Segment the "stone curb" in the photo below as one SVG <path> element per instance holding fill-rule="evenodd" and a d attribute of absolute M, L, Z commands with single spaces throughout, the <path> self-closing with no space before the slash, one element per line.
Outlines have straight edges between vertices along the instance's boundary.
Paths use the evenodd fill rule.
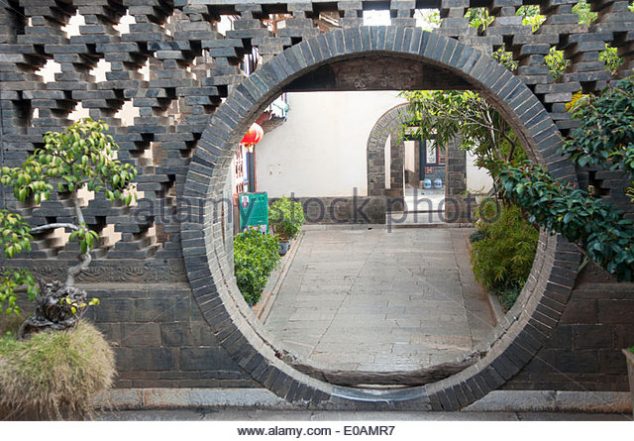
<path fill-rule="evenodd" d="M 142 409 L 146 410 L 167 409 L 179 409 L 201 407 L 215 407 L 222 408 L 229 407 L 292 410 L 302 409 L 305 407 L 292 404 L 265 389 L 220 389 L 182 388 L 176 389 L 158 388 L 132 389 L 114 389 L 96 400 L 97 408 L 103 410 L 125 410 Z M 629 392 L 591 391 L 494 391 L 461 411 L 466 412 L 570 412 L 593 413 L 615 413 L 632 414 L 632 404 Z"/>
<path fill-rule="evenodd" d="M 96 408 L 104 410 L 162 409 L 202 407 L 236 407 L 270 409 L 299 409 L 266 389 L 217 389 L 195 388 L 130 388 L 128 389 L 114 389 L 105 394 L 99 396 L 96 400 Z"/>
<path fill-rule="evenodd" d="M 632 413 L 632 401 L 628 392 L 597 391 L 493 391 L 480 400 L 463 409 L 464 411 L 483 412 L 501 412 L 505 411 L 528 412 L 576 412 L 599 413 Z"/>
<path fill-rule="evenodd" d="M 291 247 L 287 254 L 283 257 L 283 261 L 279 268 L 277 268 L 268 281 L 262 296 L 261 305 L 256 304 L 253 309 L 256 314 L 256 316 L 262 323 L 266 323 L 269 315 L 276 300 L 281 286 L 286 277 L 289 269 L 293 262 L 298 249 L 301 245 L 304 234 L 303 230 L 293 242 Z"/>

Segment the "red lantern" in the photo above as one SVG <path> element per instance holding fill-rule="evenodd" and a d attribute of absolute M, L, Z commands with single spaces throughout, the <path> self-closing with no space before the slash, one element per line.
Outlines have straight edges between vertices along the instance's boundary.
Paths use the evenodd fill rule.
<path fill-rule="evenodd" d="M 262 140 L 264 132 L 261 126 L 257 123 L 253 123 L 242 139 L 240 143 L 246 145 L 247 149 L 252 149 L 254 145 L 258 143 Z"/>

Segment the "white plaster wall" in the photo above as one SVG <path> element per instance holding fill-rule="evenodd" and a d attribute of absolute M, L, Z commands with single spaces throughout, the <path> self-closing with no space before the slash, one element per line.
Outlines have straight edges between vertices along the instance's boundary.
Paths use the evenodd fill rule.
<path fill-rule="evenodd" d="M 268 191 L 270 198 L 293 194 L 297 197 L 351 196 L 355 187 L 358 195 L 367 195 L 367 141 L 372 128 L 377 121 L 387 110 L 406 101 L 398 96 L 398 91 L 356 92 L 320 92 L 288 93 L 288 103 L 290 108 L 287 121 L 271 132 L 265 134 L 263 139 L 256 147 L 256 163 L 257 191 Z"/>
<path fill-rule="evenodd" d="M 493 186 L 493 181 L 490 175 L 486 169 L 477 167 L 474 163 L 475 159 L 474 155 L 468 151 L 466 155 L 467 175 L 467 191 L 472 194 L 484 194 L 489 192 Z"/>
<path fill-rule="evenodd" d="M 416 172 L 416 153 L 415 151 L 418 145 L 416 141 L 404 141 L 404 169 L 412 172 Z"/>

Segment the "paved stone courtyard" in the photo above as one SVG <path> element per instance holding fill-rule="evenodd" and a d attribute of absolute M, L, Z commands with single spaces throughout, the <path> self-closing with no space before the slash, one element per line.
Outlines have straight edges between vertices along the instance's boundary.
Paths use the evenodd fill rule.
<path fill-rule="evenodd" d="M 435 365 L 455 358 L 470 351 L 475 344 L 485 338 L 494 325 L 494 318 L 486 294 L 475 281 L 471 271 L 468 250 L 468 237 L 473 229 L 451 228 L 406 228 L 389 231 L 382 227 L 310 229 L 306 231 L 279 291 L 265 325 L 285 349 L 316 366 L 326 366 L 331 369 L 349 369 L 373 371 L 411 370 Z"/>

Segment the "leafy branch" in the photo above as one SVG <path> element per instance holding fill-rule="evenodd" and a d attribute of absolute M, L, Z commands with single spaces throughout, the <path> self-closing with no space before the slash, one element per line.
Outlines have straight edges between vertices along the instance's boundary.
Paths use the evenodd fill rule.
<path fill-rule="evenodd" d="M 52 192 L 72 193 L 82 188 L 95 192 L 102 192 L 110 202 L 119 201 L 126 205 L 131 204 L 135 197 L 132 184 L 137 172 L 132 164 L 123 163 L 117 159 L 118 146 L 108 131 L 109 127 L 104 122 L 85 119 L 71 125 L 62 132 L 49 132 L 44 135 L 44 146 L 28 156 L 19 167 L 1 167 L 0 172 L 0 184 L 12 188 L 15 196 L 20 202 L 29 202 L 36 205 L 49 198 Z M 0 244 L 6 258 L 11 259 L 21 252 L 30 251 L 33 236 L 60 228 L 71 231 L 69 239 L 78 241 L 80 245 L 79 263 L 68 269 L 65 287 L 73 287 L 76 277 L 91 264 L 91 253 L 99 239 L 99 233 L 90 229 L 87 225 L 76 194 L 73 198 L 75 222 L 47 224 L 31 228 L 20 214 L 4 209 L 0 210 Z M 27 293 L 37 290 L 33 276 L 26 276 L 24 270 L 5 270 L 0 279 L 0 307 L 5 306 L 5 312 L 20 312 L 15 303 L 15 290 L 22 284 L 26 285 Z"/>
<path fill-rule="evenodd" d="M 540 166 L 526 162 L 517 167 L 508 167 L 502 170 L 500 174 L 504 196 L 521 207 L 528 215 L 529 221 L 537 224 L 549 231 L 559 233 L 571 242 L 579 244 L 587 257 L 617 277 L 618 281 L 634 281 L 634 222 L 623 217 L 623 213 L 604 201 L 590 196 L 587 191 L 575 188 L 569 184 L 556 181 Z"/>
<path fill-rule="evenodd" d="M 476 165 L 488 169 L 495 181 L 498 172 L 503 164 L 520 160 L 526 157 L 520 146 L 519 139 L 505 120 L 491 105 L 476 92 L 470 91 L 410 91 L 401 93 L 409 102 L 409 116 L 403 125 L 403 137 L 414 136 L 425 139 L 435 139 L 439 148 L 446 148 L 456 137 L 460 136 L 461 147 L 472 152 L 476 157 Z"/>
<path fill-rule="evenodd" d="M 630 77 L 617 82 L 611 87 L 604 90 L 601 95 L 596 96 L 577 94 L 569 106 L 574 118 L 579 122 L 579 126 L 572 131 L 571 137 L 564 145 L 564 152 L 570 156 L 573 161 L 582 167 L 595 166 L 624 172 L 630 179 L 634 181 L 634 77 Z M 631 195 L 634 185 L 629 190 Z"/>

